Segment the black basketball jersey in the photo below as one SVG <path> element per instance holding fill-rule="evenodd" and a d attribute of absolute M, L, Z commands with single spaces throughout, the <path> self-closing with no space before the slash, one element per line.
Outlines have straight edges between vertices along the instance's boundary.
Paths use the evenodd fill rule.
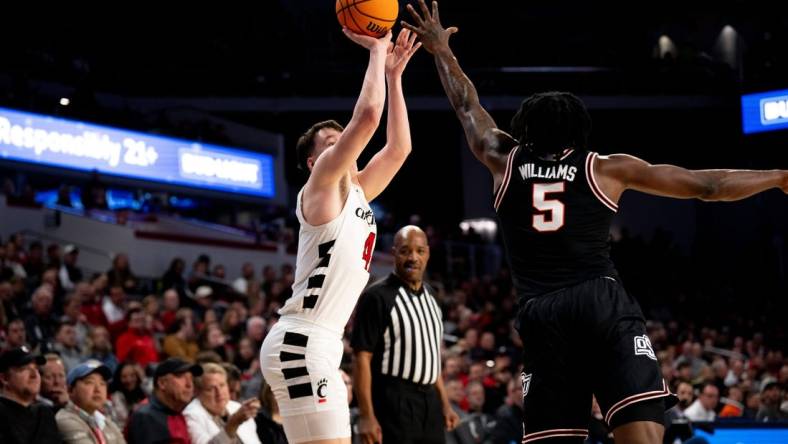
<path fill-rule="evenodd" d="M 609 230 L 617 205 L 601 192 L 594 179 L 593 166 L 598 153 L 566 149 L 558 161 L 550 161 L 539 158 L 527 149 L 516 147 L 509 154 L 504 180 L 495 196 L 495 206 L 499 219 L 516 290 L 520 298 L 530 298 L 601 276 L 618 277 L 609 255 Z"/>

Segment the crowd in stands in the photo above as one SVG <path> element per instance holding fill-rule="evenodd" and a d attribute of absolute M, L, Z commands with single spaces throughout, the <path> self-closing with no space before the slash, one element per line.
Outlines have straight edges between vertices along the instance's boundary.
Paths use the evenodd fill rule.
<path fill-rule="evenodd" d="M 241 270 L 227 270 L 205 254 L 189 265 L 177 256 L 151 287 L 133 272 L 134 261 L 145 259 L 118 253 L 105 273 L 88 273 L 80 267 L 78 248 L 72 245 L 45 244 L 16 234 L 0 243 L 0 346 L 11 364 L 0 365 L 3 398 L 15 398 L 9 365 L 20 362 L 37 367 L 41 387 L 27 395 L 33 405 L 49 407 L 64 440 L 72 432 L 68 420 L 87 414 L 108 439 L 116 432 L 105 424 L 112 423 L 129 443 L 148 442 L 157 433 L 183 434 L 196 443 L 209 434 L 225 434 L 229 440 L 244 436 L 243 442 L 281 443 L 285 440 L 274 398 L 260 375 L 258 353 L 266 334 L 277 321 L 279 309 L 290 295 L 295 272 L 291 265 L 244 264 Z M 714 421 L 735 419 L 765 422 L 788 420 L 788 360 L 785 355 L 784 326 L 745 317 L 749 311 L 709 305 L 699 316 L 684 309 L 694 306 L 662 284 L 656 287 L 667 296 L 655 299 L 647 283 L 665 279 L 632 271 L 637 257 L 681 265 L 680 254 L 665 248 L 662 241 L 647 243 L 625 236 L 612 247 L 626 286 L 630 281 L 633 294 L 643 298 L 649 337 L 668 385 L 681 402 L 666 414 L 666 420 Z M 462 418 L 460 427 L 446 435 L 449 443 L 466 444 L 519 442 L 521 433 L 520 340 L 511 323 L 517 306 L 508 270 L 502 267 L 495 274 L 468 278 L 455 274 L 448 279 L 445 268 L 437 262 L 431 280 L 443 308 L 444 326 L 443 376 L 452 405 Z M 601 427 L 590 429 L 593 443 L 609 440 L 597 406 L 593 411 Z M 343 365 L 347 369 L 348 397 L 352 408 L 351 348 L 347 340 Z M 683 285 L 682 271 L 676 271 L 671 279 Z M 698 286 L 689 285 L 682 290 L 699 292 Z M 784 321 L 784 312 L 770 314 Z M 143 422 L 165 426 L 134 426 Z M 651 271 L 664 272 L 670 264 Z M 347 326 L 348 339 L 354 319 Z"/>

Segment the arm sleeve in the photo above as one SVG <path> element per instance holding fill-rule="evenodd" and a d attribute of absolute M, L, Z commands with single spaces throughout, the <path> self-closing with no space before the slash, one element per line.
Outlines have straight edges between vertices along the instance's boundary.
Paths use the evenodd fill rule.
<path fill-rule="evenodd" d="M 355 352 L 362 351 L 374 352 L 377 345 L 382 336 L 385 331 L 387 323 L 387 317 L 383 314 L 384 309 L 383 296 L 379 291 L 370 290 L 363 293 L 359 302 L 356 313 L 351 344 Z"/>
<path fill-rule="evenodd" d="M 156 433 L 160 428 L 152 418 L 148 418 L 145 414 L 138 411 L 132 414 L 127 427 L 127 440 L 128 444 L 148 444 L 162 442 L 158 439 L 160 435 Z"/>
<path fill-rule="evenodd" d="M 74 287 L 74 285 L 71 281 L 67 270 L 64 266 L 60 268 L 59 273 L 58 273 L 61 284 L 65 290 L 72 290 Z"/>
<path fill-rule="evenodd" d="M 175 337 L 169 335 L 164 338 L 162 347 L 164 355 L 167 357 L 177 357 L 182 358 L 187 355 L 186 351 L 182 348 L 180 343 L 173 338 Z"/>
<path fill-rule="evenodd" d="M 121 336 L 116 343 L 116 356 L 119 362 L 122 362 L 126 360 L 130 351 L 129 345 L 127 340 L 126 340 L 125 336 Z"/>
<path fill-rule="evenodd" d="M 216 434 L 206 427 L 206 423 L 198 415 L 186 414 L 185 417 L 188 430 L 192 443 L 193 444 L 231 444 L 235 441 L 228 436 L 226 432 L 222 429 Z"/>
<path fill-rule="evenodd" d="M 72 418 L 68 418 L 61 415 L 56 415 L 55 420 L 56 418 L 57 427 L 62 441 L 67 444 L 78 443 L 82 440 L 91 439 L 91 432 L 88 430 L 84 430 L 80 427 L 79 423 Z"/>

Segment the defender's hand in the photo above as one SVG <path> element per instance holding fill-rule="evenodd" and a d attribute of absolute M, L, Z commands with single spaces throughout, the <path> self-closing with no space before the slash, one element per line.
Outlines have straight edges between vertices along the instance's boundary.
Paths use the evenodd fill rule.
<path fill-rule="evenodd" d="M 403 21 L 401 23 L 403 27 L 415 33 L 427 51 L 434 55 L 439 50 L 443 48 L 448 48 L 449 37 L 458 31 L 458 27 L 450 27 L 445 30 L 440 22 L 437 0 L 432 2 L 432 12 L 430 12 L 423 0 L 418 0 L 422 14 L 420 16 L 409 3 L 407 8 L 414 20 L 415 26 Z"/>

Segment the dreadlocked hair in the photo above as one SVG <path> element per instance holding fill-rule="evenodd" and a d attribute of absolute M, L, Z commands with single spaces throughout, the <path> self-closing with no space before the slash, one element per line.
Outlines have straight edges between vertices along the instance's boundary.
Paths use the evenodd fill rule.
<path fill-rule="evenodd" d="M 511 130 L 513 137 L 519 141 L 520 145 L 532 151 L 535 155 L 545 158 L 554 158 L 558 156 L 567 148 L 582 150 L 586 149 L 591 128 L 591 118 L 583 102 L 575 95 L 565 92 L 546 92 L 532 95 L 523 101 L 520 108 L 511 121 Z"/>

